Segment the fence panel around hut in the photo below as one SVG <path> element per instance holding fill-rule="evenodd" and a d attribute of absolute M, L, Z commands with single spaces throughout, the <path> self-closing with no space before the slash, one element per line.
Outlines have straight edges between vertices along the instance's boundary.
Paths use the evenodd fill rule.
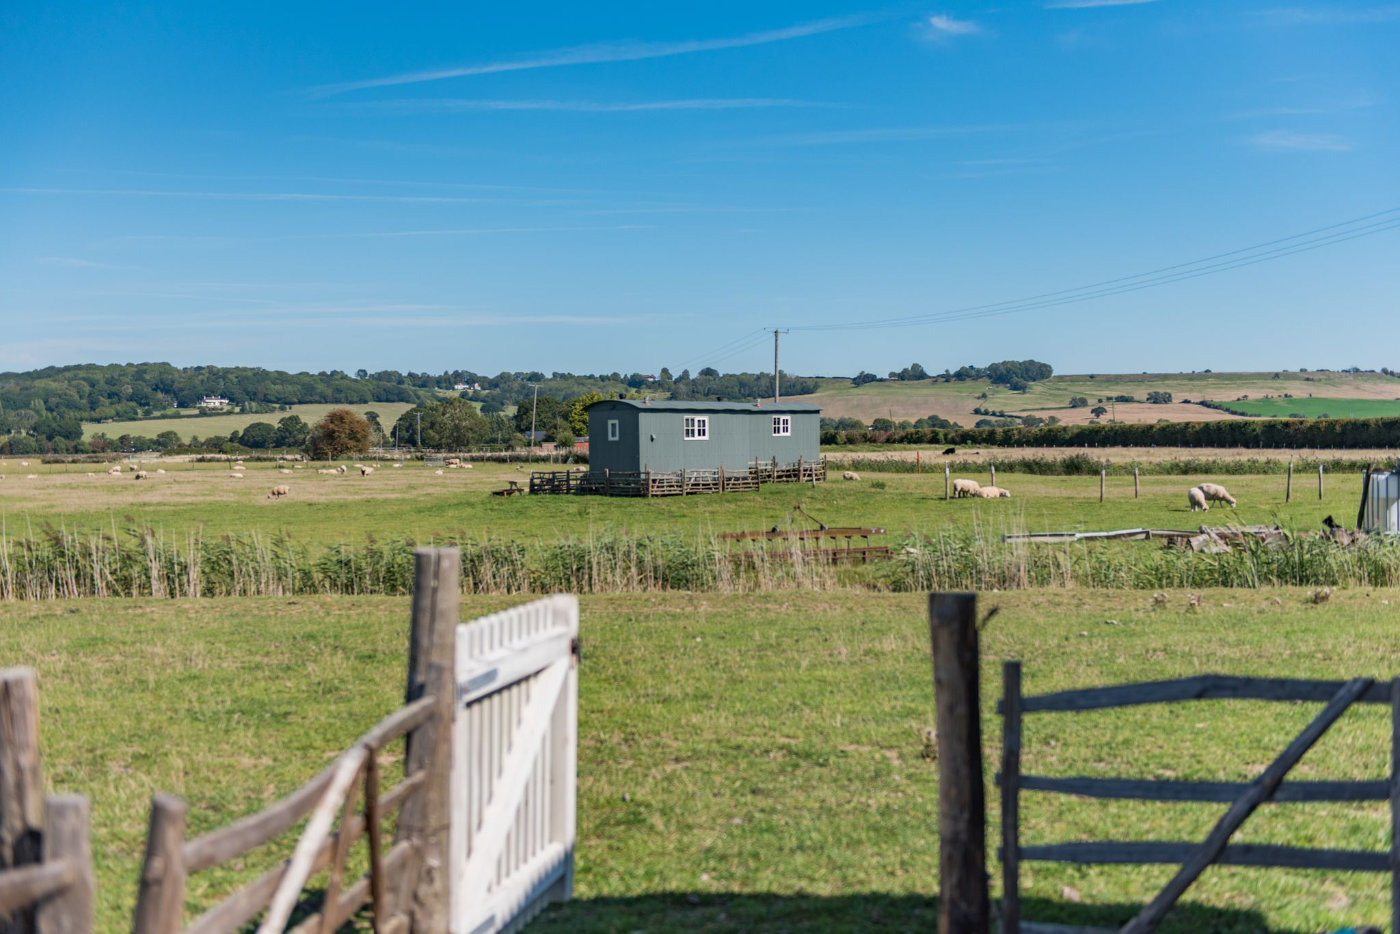
<path fill-rule="evenodd" d="M 616 471 L 605 469 L 599 472 L 572 471 L 532 471 L 529 482 L 530 493 L 569 494 L 592 494 L 614 496 L 655 497 L 757 491 L 763 483 L 816 483 L 825 481 L 827 469 L 825 458 L 812 461 L 799 460 L 794 463 L 754 462 L 745 469 L 706 468 L 682 469 L 675 471 Z"/>

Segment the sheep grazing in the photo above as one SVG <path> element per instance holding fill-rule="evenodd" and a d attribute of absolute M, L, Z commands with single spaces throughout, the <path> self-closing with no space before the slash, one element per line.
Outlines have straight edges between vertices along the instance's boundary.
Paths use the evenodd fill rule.
<path fill-rule="evenodd" d="M 38 478 L 38 474 L 31 473 L 26 475 L 26 479 L 32 480 Z"/>
<path fill-rule="evenodd" d="M 279 474 L 290 475 L 292 472 L 292 470 L 287 468 L 279 468 L 278 470 Z"/>
<path fill-rule="evenodd" d="M 23 467 L 28 467 L 29 465 L 29 461 L 25 460 L 21 460 L 20 462 L 20 466 Z"/>
<path fill-rule="evenodd" d="M 269 493 L 269 498 L 277 499 L 289 495 L 290 489 L 286 484 L 274 486 Z"/>
<path fill-rule="evenodd" d="M 959 498 L 976 496 L 981 486 L 977 481 L 961 478 L 953 480 L 953 498 Z"/>
<path fill-rule="evenodd" d="M 436 476 L 440 476 L 444 475 L 444 471 L 442 469 L 438 469 L 434 471 L 434 475 Z"/>
<path fill-rule="evenodd" d="M 167 472 L 163 469 L 159 469 L 159 467 L 156 471 L 157 476 L 158 475 L 163 475 Z"/>
<path fill-rule="evenodd" d="M 1011 498 L 1010 490 L 994 486 L 980 486 L 976 492 L 975 495 L 981 498 Z"/>
<path fill-rule="evenodd" d="M 845 470 L 842 475 L 843 480 L 850 481 L 859 481 L 860 477 L 858 473 L 850 470 Z"/>
<path fill-rule="evenodd" d="M 339 465 L 334 468 L 335 473 L 344 474 L 348 472 L 348 468 L 344 465 Z"/>
<path fill-rule="evenodd" d="M 230 478 L 235 479 L 242 479 L 244 476 L 244 474 L 240 472 L 231 472 L 229 475 Z"/>
<path fill-rule="evenodd" d="M 462 462 L 460 458 L 453 457 L 445 459 L 445 465 L 449 467 L 457 467 L 461 466 Z"/>
<path fill-rule="evenodd" d="M 1200 487 L 1192 487 L 1187 491 L 1188 502 L 1192 512 L 1199 511 L 1208 511 L 1209 507 L 1205 494 Z"/>
<path fill-rule="evenodd" d="M 1235 507 L 1237 502 L 1235 498 L 1230 494 L 1226 488 L 1220 485 L 1212 483 L 1202 483 L 1197 488 L 1201 490 L 1207 501 L 1216 502 L 1225 502 L 1231 507 Z"/>
<path fill-rule="evenodd" d="M 366 477 L 370 475 L 374 472 L 374 468 L 369 466 L 361 466 L 360 470 L 362 477 Z"/>
<path fill-rule="evenodd" d="M 134 475 L 133 479 L 138 480 L 144 480 L 148 478 L 148 473 L 143 470 L 138 470 Z"/>
<path fill-rule="evenodd" d="M 396 463 L 392 464 L 393 468 L 402 468 L 404 464 L 400 463 Z"/>

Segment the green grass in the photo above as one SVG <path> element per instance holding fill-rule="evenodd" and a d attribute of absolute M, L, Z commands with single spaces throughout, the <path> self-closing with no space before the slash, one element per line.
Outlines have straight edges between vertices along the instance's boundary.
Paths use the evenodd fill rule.
<path fill-rule="evenodd" d="M 662 595 L 584 598 L 576 901 L 548 912 L 531 930 L 550 932 L 931 929 L 938 883 L 936 764 L 922 758 L 921 728 L 934 721 L 923 596 L 789 592 L 769 595 Z M 50 787 L 93 797 L 100 931 L 128 928 L 150 793 L 169 790 L 189 798 L 192 835 L 226 823 L 288 793 L 399 702 L 406 661 L 408 598 L 313 598 L 181 601 L 107 600 L 6 605 L 0 615 L 0 659 L 39 668 L 45 778 Z M 1329 678 L 1393 675 L 1394 615 L 1400 592 L 1345 590 L 1316 607 L 1302 590 L 1205 591 L 1197 613 L 1178 590 L 1155 608 L 1149 595 L 1076 591 L 983 595 L 981 609 L 1001 608 L 983 632 L 983 707 L 988 783 L 996 766 L 1000 661 L 1021 658 L 1027 693 L 1203 672 Z M 1200 702 L 1088 714 L 1037 715 L 1028 720 L 1024 766 L 1027 772 L 1243 780 L 1271 759 L 1316 711 L 1315 705 Z M 1209 870 L 1162 931 L 1313 931 L 1385 922 L 1389 886 L 1382 877 L 1358 874 L 1219 868 Z M 1091 802 L 1028 793 L 1022 801 L 1023 840 L 1200 838 L 1225 806 Z M 1171 875 L 1171 867 L 1074 867 L 1036 863 L 1024 869 L 1029 918 L 1119 925 Z M 1380 806 L 1288 805 L 1264 808 L 1241 832 L 1244 840 L 1383 850 L 1388 838 L 1389 814 Z M 1386 774 L 1390 725 L 1383 710 L 1351 712 L 1299 766 L 1300 778 L 1370 778 Z M 290 837 L 236 867 L 193 877 L 189 907 L 198 909 L 291 850 Z M 465 618 L 519 601 L 465 599 Z M 989 784 L 989 835 L 997 825 L 996 792 Z M 1067 902 L 1066 886 L 1080 892 L 1082 904 Z"/>
<path fill-rule="evenodd" d="M 1315 398 L 1280 398 L 1222 402 L 1222 406 L 1229 411 L 1239 414 L 1253 416 L 1285 418 L 1297 415 L 1307 418 L 1376 418 L 1400 415 L 1400 400 Z"/>
<path fill-rule="evenodd" d="M 379 414 L 381 424 L 388 430 L 401 415 L 413 407 L 412 403 L 398 402 L 382 402 L 366 404 L 307 404 L 291 406 L 289 410 L 262 414 L 234 414 L 200 415 L 193 410 L 187 415 L 156 419 L 84 423 L 84 436 L 89 438 L 100 432 L 112 439 L 128 434 L 152 438 L 165 431 L 176 431 L 185 442 L 193 435 L 203 439 L 213 436 L 226 437 L 235 431 L 241 431 L 254 422 L 264 422 L 275 425 L 283 418 L 296 414 L 309 426 L 317 424 L 329 411 L 340 408 L 348 408 L 360 414 L 371 410 Z"/>
<path fill-rule="evenodd" d="M 51 528 L 86 532 L 141 527 L 180 540 L 199 530 L 206 538 L 238 533 L 282 534 L 299 543 L 363 542 L 368 537 L 424 541 L 449 536 L 477 539 L 537 541 L 617 535 L 669 535 L 693 541 L 724 532 L 771 528 L 799 504 L 829 526 L 881 526 L 893 537 L 978 527 L 1006 531 L 1097 530 L 1143 526 L 1191 528 L 1202 523 L 1279 523 L 1297 529 L 1316 529 L 1328 513 L 1345 523 L 1354 520 L 1361 495 L 1359 475 L 1332 475 L 1326 479 L 1324 499 L 1318 500 L 1316 475 L 1295 474 L 1292 503 L 1284 505 L 1284 476 L 1142 476 L 1140 498 L 1134 500 L 1131 476 L 1109 476 L 1106 503 L 1098 503 L 1098 476 L 1056 477 L 997 472 L 998 484 L 1014 492 L 1011 500 L 945 501 L 943 472 L 866 474 L 860 482 L 831 481 L 815 486 L 765 485 L 759 492 L 651 499 L 562 496 L 493 497 L 489 492 L 526 475 L 509 465 L 478 464 L 474 470 L 435 471 L 412 461 L 397 470 L 383 463 L 371 477 L 317 475 L 312 466 L 283 475 L 276 464 L 248 464 L 242 479 L 230 478 L 227 465 L 167 464 L 167 473 L 134 483 L 127 474 L 114 479 L 88 465 L 20 466 L 12 457 L 0 471 L 0 530 L 11 537 Z M 1239 508 L 1191 514 L 1186 504 L 1185 489 L 1208 478 L 1223 481 L 1239 500 Z M 281 502 L 267 498 L 272 485 L 289 484 L 292 494 Z M 988 482 L 986 471 L 960 474 Z M 39 472 L 36 480 L 25 480 L 23 470 Z"/>

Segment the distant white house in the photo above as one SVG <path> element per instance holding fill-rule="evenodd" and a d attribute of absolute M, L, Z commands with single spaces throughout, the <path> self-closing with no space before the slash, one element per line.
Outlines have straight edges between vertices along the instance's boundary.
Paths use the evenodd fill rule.
<path fill-rule="evenodd" d="M 459 382 L 454 384 L 453 389 L 458 392 L 465 391 L 480 391 L 482 386 L 477 382 L 469 383 Z"/>
<path fill-rule="evenodd" d="M 201 398 L 196 407 L 208 409 L 221 409 L 229 406 L 231 403 L 229 399 L 219 396 L 206 396 Z"/>

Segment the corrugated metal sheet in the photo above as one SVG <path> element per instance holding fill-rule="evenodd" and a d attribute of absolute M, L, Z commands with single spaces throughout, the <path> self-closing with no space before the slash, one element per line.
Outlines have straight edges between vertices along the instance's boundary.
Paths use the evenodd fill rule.
<path fill-rule="evenodd" d="M 1367 493 L 1362 529 L 1367 532 L 1400 532 L 1400 473 L 1388 471 L 1373 471 L 1370 475 L 1370 485 Z"/>

